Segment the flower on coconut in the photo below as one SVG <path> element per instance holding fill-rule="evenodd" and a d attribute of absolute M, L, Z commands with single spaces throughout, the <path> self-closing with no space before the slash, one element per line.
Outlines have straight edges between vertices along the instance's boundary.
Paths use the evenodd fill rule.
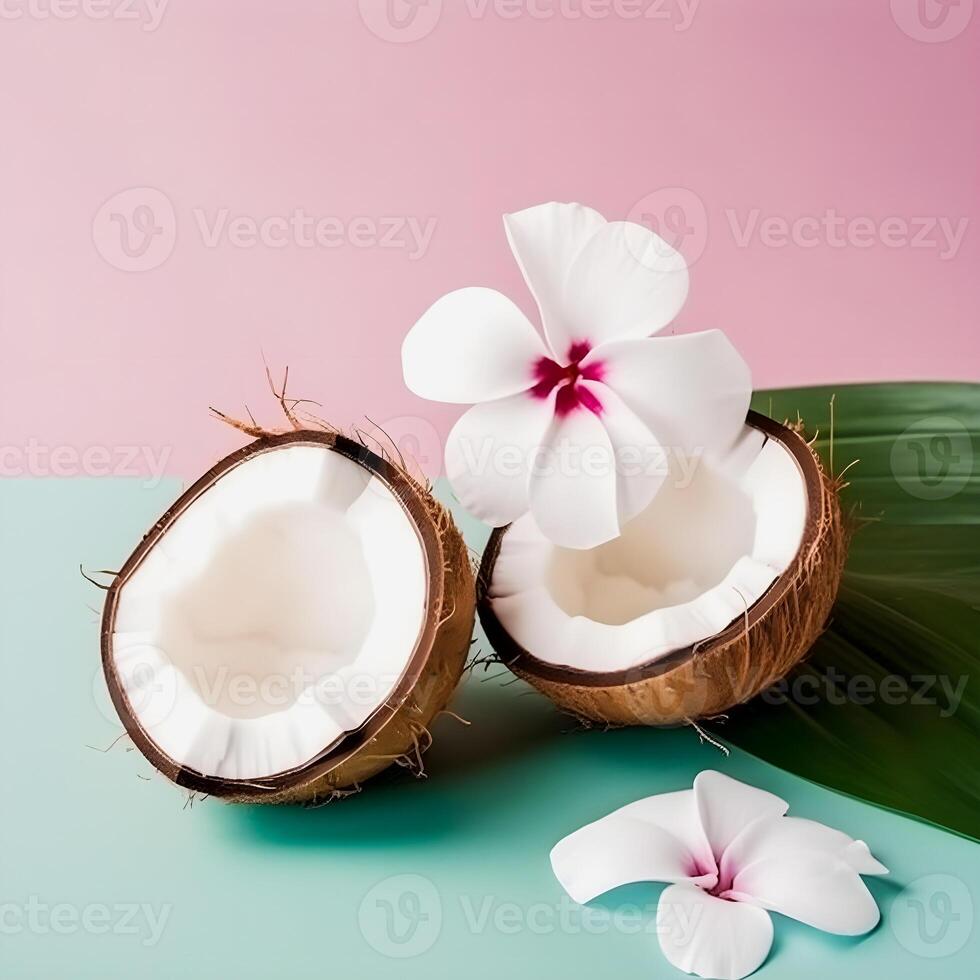
<path fill-rule="evenodd" d="M 424 313 L 403 341 L 404 381 L 413 392 L 432 401 L 473 404 L 451 431 L 445 452 L 446 472 L 455 493 L 468 511 L 493 526 L 507 525 L 530 510 L 544 535 L 563 547 L 590 548 L 619 536 L 623 525 L 648 505 L 667 477 L 672 454 L 725 457 L 742 432 L 751 393 L 750 370 L 722 332 L 715 329 L 687 335 L 655 336 L 679 313 L 688 293 L 688 271 L 682 255 L 647 227 L 626 221 L 607 222 L 597 211 L 579 204 L 548 203 L 503 216 L 508 242 L 540 311 L 543 337 L 511 300 L 491 288 L 467 287 L 444 295 Z"/>
<path fill-rule="evenodd" d="M 574 901 L 584 903 L 617 886 L 642 880 L 670 883 L 661 895 L 656 916 L 660 945 L 669 962 L 683 971 L 718 980 L 740 980 L 764 963 L 773 942 L 772 910 L 822 930 L 839 935 L 862 935 L 877 926 L 880 916 L 877 904 L 860 876 L 887 874 L 887 869 L 873 857 L 865 843 L 815 821 L 786 816 L 788 804 L 776 796 L 709 769 L 695 777 L 693 789 L 658 795 L 629 804 L 565 837 L 551 851 L 551 863 L 558 880 Z"/>

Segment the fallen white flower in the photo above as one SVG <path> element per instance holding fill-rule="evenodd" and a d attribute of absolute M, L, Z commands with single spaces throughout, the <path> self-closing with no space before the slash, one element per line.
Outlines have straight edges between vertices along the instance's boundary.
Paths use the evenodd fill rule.
<path fill-rule="evenodd" d="M 880 917 L 878 906 L 860 876 L 887 874 L 887 869 L 873 857 L 865 843 L 815 821 L 785 816 L 789 804 L 775 796 L 708 769 L 695 778 L 693 789 L 654 796 L 629 804 L 565 837 L 550 852 L 553 871 L 572 899 L 582 904 L 617 886 L 638 881 L 670 882 L 660 897 L 657 919 L 659 942 L 666 958 L 680 970 L 716 980 L 739 980 L 756 970 L 767 958 L 774 937 L 769 911 L 779 912 L 821 930 L 842 935 L 860 935 L 876 927 Z"/>

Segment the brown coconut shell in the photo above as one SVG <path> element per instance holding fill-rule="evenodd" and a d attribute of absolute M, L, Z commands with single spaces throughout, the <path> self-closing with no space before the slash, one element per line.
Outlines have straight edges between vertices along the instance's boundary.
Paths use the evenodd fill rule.
<path fill-rule="evenodd" d="M 191 486 L 149 531 L 108 587 L 101 628 L 102 662 L 111 698 L 130 738 L 151 764 L 171 781 L 189 790 L 234 801 L 258 803 L 323 802 L 359 789 L 362 782 L 397 761 L 421 772 L 421 754 L 431 743 L 429 725 L 448 702 L 459 681 L 467 658 L 475 616 L 473 572 L 463 539 L 447 510 L 395 460 L 382 458 L 360 443 L 332 431 L 302 430 L 267 434 L 222 460 Z M 251 781 L 223 779 L 197 772 L 163 753 L 142 727 L 122 687 L 112 655 L 112 639 L 121 589 L 178 517 L 228 471 L 256 455 L 296 444 L 324 446 L 357 462 L 388 487 L 403 506 L 422 542 L 427 573 L 427 607 L 424 625 L 409 662 L 394 691 L 356 731 L 347 732 L 299 768 Z"/>
<path fill-rule="evenodd" d="M 506 631 L 494 613 L 491 590 L 494 568 L 507 527 L 495 529 L 484 553 L 477 581 L 477 606 L 487 638 L 505 665 L 568 712 L 583 719 L 621 725 L 677 725 L 717 715 L 767 689 L 803 659 L 825 627 L 839 588 L 848 542 L 840 508 L 838 483 L 829 476 L 799 427 L 793 428 L 751 411 L 746 422 L 779 442 L 793 455 L 804 480 L 808 511 L 803 540 L 790 566 L 752 606 L 717 635 L 632 669 L 605 673 L 584 671 L 547 663 L 519 645 Z"/>

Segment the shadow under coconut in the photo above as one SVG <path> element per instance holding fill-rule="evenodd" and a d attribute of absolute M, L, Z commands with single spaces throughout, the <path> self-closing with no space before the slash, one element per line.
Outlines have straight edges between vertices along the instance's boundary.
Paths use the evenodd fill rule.
<path fill-rule="evenodd" d="M 530 774 L 540 766 L 540 756 L 576 724 L 500 666 L 492 665 L 486 675 L 480 669 L 466 677 L 449 708 L 469 725 L 445 713 L 432 725 L 433 747 L 424 756 L 426 778 L 418 778 L 396 764 L 365 783 L 360 793 L 317 807 L 252 805 L 223 807 L 222 820 L 265 843 L 293 847 L 375 847 L 389 842 L 402 847 L 443 839 L 454 834 L 472 833 L 474 826 L 512 814 L 524 792 L 532 799 L 538 791 Z M 507 793 L 500 792 L 502 779 L 507 783 Z"/>

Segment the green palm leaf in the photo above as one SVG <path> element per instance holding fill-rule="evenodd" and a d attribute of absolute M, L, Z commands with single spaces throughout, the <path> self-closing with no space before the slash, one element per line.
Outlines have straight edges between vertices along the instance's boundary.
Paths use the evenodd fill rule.
<path fill-rule="evenodd" d="M 787 389 L 757 393 L 753 407 L 778 419 L 802 417 L 809 431 L 819 430 L 817 449 L 838 474 L 847 468 L 843 502 L 863 522 L 853 539 L 840 595 L 829 627 L 809 656 L 781 685 L 732 712 L 726 722 L 715 724 L 714 733 L 781 767 L 835 789 L 980 839 L 980 685 L 973 676 L 980 660 L 980 385 L 944 383 L 904 383 Z"/>

